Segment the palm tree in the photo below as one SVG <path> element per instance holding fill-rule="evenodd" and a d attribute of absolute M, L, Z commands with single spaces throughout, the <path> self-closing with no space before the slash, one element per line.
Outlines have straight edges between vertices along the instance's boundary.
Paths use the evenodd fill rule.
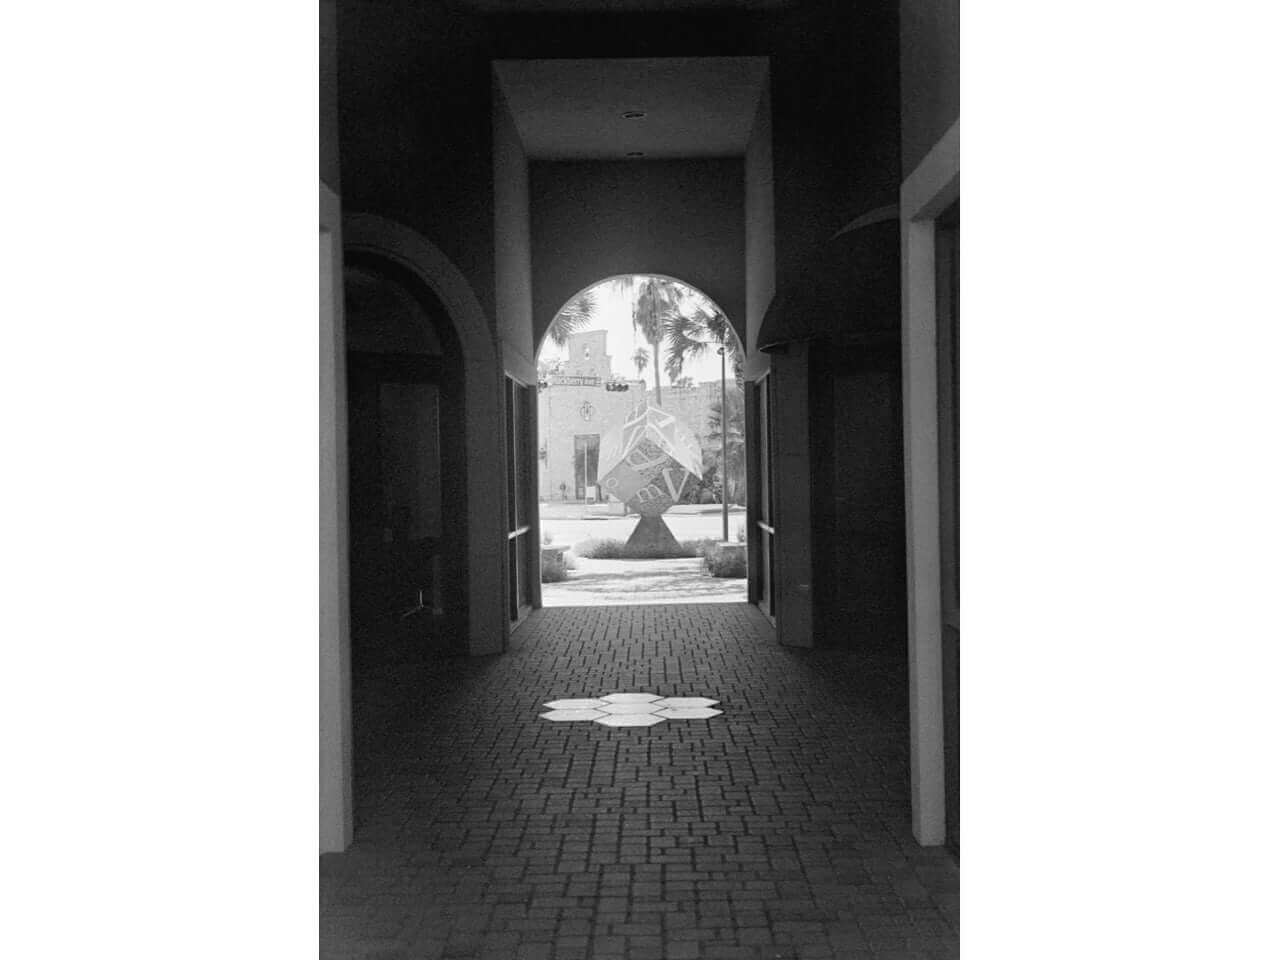
<path fill-rule="evenodd" d="M 598 305 L 595 287 L 584 291 L 564 306 L 554 317 L 546 334 L 557 347 L 564 347 L 571 336 L 590 324 L 594 318 Z"/>
<path fill-rule="evenodd" d="M 666 369 L 669 377 L 673 382 L 680 377 L 685 360 L 695 360 L 707 353 L 713 347 L 724 347 L 729 350 L 735 376 L 740 385 L 743 360 L 741 350 L 728 318 L 709 300 L 699 292 L 681 284 L 676 310 L 668 316 L 665 333 L 668 350 Z"/>
<path fill-rule="evenodd" d="M 660 380 L 661 366 L 661 343 L 665 336 L 669 317 L 676 312 L 680 294 L 676 284 L 663 278 L 652 276 L 638 277 L 632 302 L 632 326 L 652 347 L 655 384 L 655 402 L 660 406 L 662 401 Z"/>
<path fill-rule="evenodd" d="M 742 488 L 745 482 L 745 414 L 743 393 L 738 389 L 725 394 L 728 416 L 724 454 L 726 476 L 722 479 L 723 495 L 729 498 L 729 502 L 743 503 Z M 709 435 L 704 448 L 705 454 L 720 453 L 722 430 L 721 425 L 722 411 L 721 404 L 717 402 L 710 407 L 708 418 Z"/>
<path fill-rule="evenodd" d="M 736 379 L 741 383 L 742 355 L 728 318 L 698 294 L 689 291 L 680 304 L 680 309 L 669 316 L 665 332 L 668 349 L 666 368 L 669 379 L 674 382 L 682 375 L 684 361 L 698 359 L 713 348 L 725 347 L 729 352 Z"/>
<path fill-rule="evenodd" d="M 647 368 L 649 361 L 649 352 L 643 348 L 637 348 L 631 359 L 639 374 L 643 375 L 644 370 Z"/>

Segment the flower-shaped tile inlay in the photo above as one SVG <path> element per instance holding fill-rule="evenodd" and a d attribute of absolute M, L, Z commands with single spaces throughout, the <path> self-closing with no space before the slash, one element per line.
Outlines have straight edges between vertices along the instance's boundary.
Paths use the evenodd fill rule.
<path fill-rule="evenodd" d="M 540 715 L 542 718 L 554 721 L 574 721 L 595 720 L 605 716 L 601 711 L 590 709 L 556 709 Z"/>
<path fill-rule="evenodd" d="M 722 711 L 706 707 L 666 707 L 658 711 L 657 715 L 667 719 L 707 719 L 720 714 Z"/>
<path fill-rule="evenodd" d="M 544 704 L 550 712 L 540 714 L 540 718 L 556 721 L 590 721 L 613 727 L 651 726 L 669 720 L 707 719 L 722 714 L 720 710 L 711 708 L 720 701 L 702 697 L 678 697 L 664 698 L 650 693 L 612 693 L 599 698 L 586 698 L 555 700 Z"/>
<path fill-rule="evenodd" d="M 599 708 L 605 706 L 606 700 L 593 699 L 571 699 L 559 700 L 546 703 L 543 705 L 552 710 L 577 710 Z"/>
<path fill-rule="evenodd" d="M 664 718 L 652 713 L 633 713 L 629 714 L 613 714 L 604 716 L 594 721 L 603 725 L 614 727 L 651 726 L 663 722 Z"/>
<path fill-rule="evenodd" d="M 610 703 L 600 708 L 601 712 L 608 714 L 622 715 L 625 714 L 651 714 L 657 711 L 652 703 L 645 703 Z"/>
<path fill-rule="evenodd" d="M 702 697 L 670 697 L 661 699 L 661 706 L 668 708 L 705 708 L 717 705 L 718 701 Z"/>

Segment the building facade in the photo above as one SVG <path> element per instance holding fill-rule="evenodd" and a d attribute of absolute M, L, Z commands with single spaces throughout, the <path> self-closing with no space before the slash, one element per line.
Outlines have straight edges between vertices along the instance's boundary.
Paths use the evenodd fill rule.
<path fill-rule="evenodd" d="M 614 372 L 612 356 L 607 351 L 607 331 L 593 330 L 572 335 L 567 344 L 568 355 L 558 369 L 538 379 L 538 498 L 544 502 L 588 502 L 601 499 L 597 486 L 601 438 L 636 414 L 647 403 L 657 403 L 648 383 L 642 379 L 624 379 Z M 661 408 L 672 415 L 694 435 L 703 451 L 718 450 L 719 440 L 710 429 L 711 416 L 720 403 L 721 384 L 717 380 L 681 386 L 663 386 Z M 727 389 L 741 392 L 736 383 L 731 382 Z"/>

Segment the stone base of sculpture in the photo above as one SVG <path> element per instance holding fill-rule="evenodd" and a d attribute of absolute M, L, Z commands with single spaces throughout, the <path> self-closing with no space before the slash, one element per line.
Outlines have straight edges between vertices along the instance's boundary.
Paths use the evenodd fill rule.
<path fill-rule="evenodd" d="M 662 555 L 677 556 L 681 546 L 660 515 L 642 515 L 626 543 L 627 550 Z"/>

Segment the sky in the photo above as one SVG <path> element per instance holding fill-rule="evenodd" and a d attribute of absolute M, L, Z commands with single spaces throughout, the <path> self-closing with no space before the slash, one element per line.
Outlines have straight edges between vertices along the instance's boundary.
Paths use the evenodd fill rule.
<path fill-rule="evenodd" d="M 605 296 L 600 297 L 598 309 L 599 320 L 588 329 L 604 329 L 607 333 L 607 349 L 612 358 L 614 374 L 627 378 L 643 377 L 651 387 L 653 382 L 652 358 L 643 374 L 639 374 L 631 359 L 637 348 L 643 346 L 652 354 L 652 347 L 633 330 L 629 305 L 625 298 Z M 683 376 L 691 376 L 696 382 L 719 381 L 721 373 L 720 357 L 713 350 L 696 361 L 685 360 Z M 546 338 L 538 357 L 539 362 L 568 354 Z M 670 382 L 664 369 L 662 376 L 663 387 Z M 666 351 L 664 346 L 660 362 L 665 363 Z M 732 377 L 731 367 L 728 375 Z"/>

